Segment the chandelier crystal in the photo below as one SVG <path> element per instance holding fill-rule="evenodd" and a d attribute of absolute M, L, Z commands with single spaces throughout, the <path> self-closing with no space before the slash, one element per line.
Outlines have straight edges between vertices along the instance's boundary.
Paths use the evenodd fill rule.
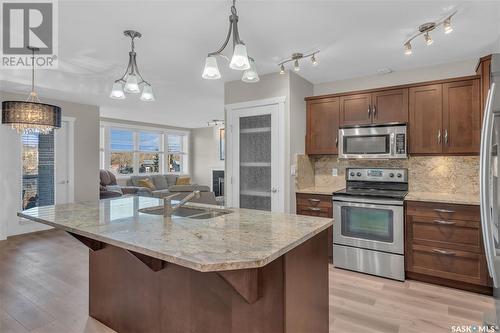
<path fill-rule="evenodd" d="M 155 101 L 153 90 L 151 84 L 144 80 L 139 71 L 136 59 L 135 45 L 134 40 L 143 36 L 139 32 L 132 30 L 125 30 L 124 35 L 131 38 L 131 50 L 129 53 L 129 60 L 127 68 L 123 76 L 120 78 L 114 81 L 112 89 L 110 94 L 110 98 L 115 99 L 125 99 L 126 97 L 125 93 L 137 94 L 141 92 L 141 86 L 142 88 L 142 93 L 140 99 L 143 101 Z"/>
<path fill-rule="evenodd" d="M 235 5 L 235 0 L 233 0 L 231 8 L 231 14 L 229 17 L 229 29 L 225 40 L 221 47 L 216 51 L 208 54 L 205 61 L 205 66 L 202 74 L 202 78 L 215 80 L 221 78 L 221 75 L 219 71 L 216 57 L 219 56 L 225 59 L 229 61 L 229 66 L 232 69 L 241 71 L 245 71 L 242 78 L 242 81 L 247 82 L 258 82 L 258 75 L 255 69 L 255 64 L 253 64 L 253 71 L 251 66 L 255 61 L 248 56 L 246 45 L 239 37 L 238 24 L 238 19 L 239 19 Z M 227 46 L 231 38 L 232 35 L 233 49 L 233 53 L 230 61 L 229 58 L 222 53 Z M 247 79 L 249 74 L 250 74 L 251 79 Z"/>
<path fill-rule="evenodd" d="M 28 47 L 32 52 L 32 78 L 31 91 L 26 101 L 2 101 L 2 124 L 8 124 L 20 134 L 49 134 L 53 129 L 61 128 L 61 108 L 55 105 L 40 103 L 38 95 L 35 91 L 34 82 L 35 51 L 39 50 L 38 48 Z"/>

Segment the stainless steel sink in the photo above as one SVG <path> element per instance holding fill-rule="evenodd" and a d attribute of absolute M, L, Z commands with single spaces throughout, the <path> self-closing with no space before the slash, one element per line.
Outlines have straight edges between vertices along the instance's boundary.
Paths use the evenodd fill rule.
<path fill-rule="evenodd" d="M 180 208 L 173 212 L 172 216 L 192 218 L 193 219 L 206 219 L 213 218 L 224 215 L 232 213 L 232 211 L 228 210 L 213 208 L 189 207 L 185 207 L 185 206 Z M 157 206 L 153 207 L 150 207 L 137 210 L 141 213 L 157 215 L 163 215 L 164 210 L 164 206 Z"/>

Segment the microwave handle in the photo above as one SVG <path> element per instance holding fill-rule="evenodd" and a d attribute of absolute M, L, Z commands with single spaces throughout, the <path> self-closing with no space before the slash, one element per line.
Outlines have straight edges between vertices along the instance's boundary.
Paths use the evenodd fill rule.
<path fill-rule="evenodd" d="M 395 154 L 395 145 L 396 137 L 394 133 L 391 133 L 390 136 L 390 154 L 394 156 Z"/>

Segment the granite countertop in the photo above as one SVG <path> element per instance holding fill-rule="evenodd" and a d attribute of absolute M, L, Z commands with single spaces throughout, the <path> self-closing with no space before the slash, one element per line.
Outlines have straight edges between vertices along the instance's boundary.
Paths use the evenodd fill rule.
<path fill-rule="evenodd" d="M 208 219 L 193 219 L 175 216 L 171 218 L 138 212 L 138 209 L 163 205 L 162 199 L 144 197 L 124 197 L 107 200 L 33 208 L 18 214 L 19 216 L 93 239 L 203 272 L 253 268 L 262 267 L 334 224 L 332 219 L 253 210 L 228 208 L 232 213 Z M 203 205 L 189 204 L 184 207 Z"/>
<path fill-rule="evenodd" d="M 477 193 L 466 194 L 460 193 L 446 193 L 426 192 L 422 192 L 410 191 L 405 198 L 405 200 L 416 201 L 432 202 L 445 203 L 455 204 L 476 205 L 480 204 L 479 194 Z"/>
<path fill-rule="evenodd" d="M 345 184 L 341 186 L 318 186 L 308 187 L 300 189 L 296 189 L 296 193 L 311 194 L 332 195 L 332 193 L 341 190 L 345 188 Z"/>

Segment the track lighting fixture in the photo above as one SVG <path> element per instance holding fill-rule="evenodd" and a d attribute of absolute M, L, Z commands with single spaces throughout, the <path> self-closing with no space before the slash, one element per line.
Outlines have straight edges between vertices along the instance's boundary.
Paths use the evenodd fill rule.
<path fill-rule="evenodd" d="M 319 53 L 319 50 L 312 53 L 306 54 L 305 55 L 301 53 L 293 53 L 290 58 L 287 59 L 279 63 L 278 64 L 278 65 L 280 69 L 280 74 L 285 74 L 285 67 L 284 65 L 289 62 L 293 62 L 293 68 L 295 72 L 299 72 L 300 71 L 300 67 L 299 60 L 301 59 L 310 57 L 311 58 L 311 62 L 313 66 L 317 66 L 318 62 L 316 58 L 316 54 Z"/>
<path fill-rule="evenodd" d="M 240 38 L 238 28 L 238 19 L 239 19 L 235 5 L 235 0 L 232 0 L 231 13 L 229 17 L 229 28 L 225 40 L 222 45 L 217 51 L 209 53 L 206 58 L 202 78 L 207 79 L 220 79 L 221 75 L 218 68 L 216 56 L 219 56 L 229 61 L 229 68 L 236 70 L 245 71 L 242 78 L 242 81 L 247 82 L 257 82 L 259 79 L 256 69 L 254 60 L 248 56 L 246 46 Z M 222 53 L 227 46 L 231 38 L 232 35 L 233 51 L 231 59 L 222 54 Z"/>
<path fill-rule="evenodd" d="M 428 22 L 423 24 L 418 27 L 418 32 L 417 32 L 403 43 L 404 49 L 404 55 L 411 55 L 412 51 L 411 42 L 419 36 L 423 34 L 426 45 L 431 45 L 434 41 L 429 33 L 434 30 L 441 25 L 443 26 L 444 33 L 448 34 L 453 31 L 452 27 L 451 22 L 452 17 L 458 12 L 455 10 L 450 14 L 436 22 Z"/>

